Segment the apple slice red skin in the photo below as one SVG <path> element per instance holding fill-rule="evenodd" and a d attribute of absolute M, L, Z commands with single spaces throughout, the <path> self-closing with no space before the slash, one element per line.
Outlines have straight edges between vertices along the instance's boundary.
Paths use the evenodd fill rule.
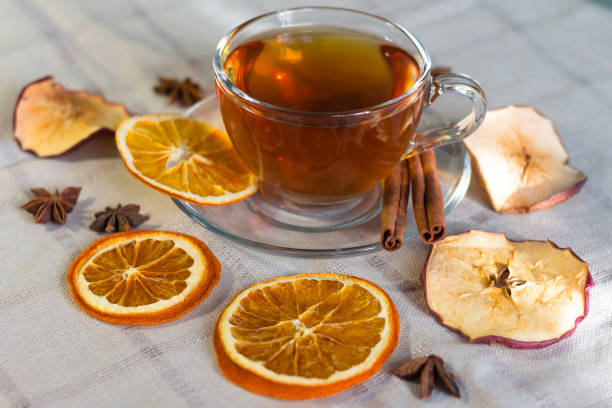
<path fill-rule="evenodd" d="M 102 128 L 92 133 L 84 139 L 65 151 L 54 155 L 44 156 L 40 156 L 34 151 L 30 149 L 26 149 L 22 148 L 21 143 L 16 137 L 15 140 L 19 146 L 22 151 L 29 153 L 35 156 L 43 159 L 60 157 L 69 154 L 78 149 L 93 139 L 99 136 L 102 137 L 113 137 L 114 139 L 115 132 L 108 128 Z"/>
<path fill-rule="evenodd" d="M 56 155 L 44 156 L 40 156 L 34 151 L 30 149 L 25 149 L 23 148 L 20 140 L 15 137 L 14 138 L 21 150 L 42 158 L 47 158 L 60 157 L 76 150 L 94 138 L 100 136 L 110 136 L 114 137 L 115 131 L 109 128 L 101 128 L 94 132 L 67 150 Z M 23 87 L 18 95 L 13 112 L 13 133 L 15 132 L 17 125 L 16 121 L 17 117 L 17 109 L 25 91 L 32 85 L 51 79 L 52 81 L 54 76 L 48 75 L 30 82 Z M 64 89 L 66 93 L 76 94 L 83 91 L 75 91 Z M 127 116 L 130 116 L 130 112 L 124 107 L 125 112 Z M 100 93 L 99 95 L 103 98 L 105 102 L 109 103 Z M 90 93 L 90 95 L 95 95 L 97 94 Z"/>
<path fill-rule="evenodd" d="M 557 204 L 569 199 L 581 191 L 588 178 L 585 175 L 585 179 L 567 190 L 560 192 L 541 202 L 528 207 L 517 208 L 510 212 L 521 213 L 528 213 L 547 209 Z M 567 151 L 557 128 L 552 121 L 551 121 L 555 134 L 563 148 Z M 541 116 L 545 118 L 549 118 L 538 110 L 527 105 L 513 105 L 519 107 L 527 107 L 531 108 Z M 589 285 L 589 280 L 593 285 L 590 273 L 588 273 L 587 285 Z M 576 254 L 572 252 L 573 255 L 580 259 Z M 560 249 L 556 244 L 552 243 L 556 247 Z M 568 158 L 565 164 L 569 162 Z M 588 302 L 587 304 L 587 310 L 588 308 Z"/>
<path fill-rule="evenodd" d="M 514 211 L 508 211 L 506 212 L 524 213 L 528 213 L 536 211 L 543 210 L 547 209 L 561 202 L 565 201 L 569 199 L 575 195 L 580 192 L 587 180 L 587 176 L 586 178 L 580 182 L 567 190 L 555 194 L 546 200 L 528 207 L 518 208 L 512 210 Z"/>
<path fill-rule="evenodd" d="M 587 268 L 587 278 L 584 290 L 584 295 L 585 301 L 584 312 L 582 316 L 577 317 L 573 328 L 557 338 L 536 342 L 526 342 L 500 336 L 483 336 L 470 340 L 470 343 L 491 345 L 496 344 L 500 344 L 510 348 L 519 349 L 535 349 L 544 348 L 556 343 L 572 335 L 576 329 L 578 324 L 586 318 L 589 310 L 589 289 L 595 285 L 590 272 Z M 427 297 L 426 276 L 426 272 L 435 246 L 431 245 L 421 276 L 421 280 L 424 288 L 424 293 L 426 305 L 431 314 L 435 317 L 439 324 L 461 335 L 469 340 L 469 337 L 459 329 L 444 324 L 441 316 L 430 307 Z M 569 249 L 572 255 L 584 263 L 584 260 L 575 254 L 571 248 L 562 248 L 552 242 L 551 243 L 556 249 Z M 464 233 L 455 235 L 456 236 L 467 234 L 472 231 L 478 231 L 487 232 L 480 230 L 472 230 Z M 526 241 L 513 240 L 505 238 L 512 242 L 524 242 Z M 547 242 L 545 241 L 531 240 L 537 242 Z"/>
<path fill-rule="evenodd" d="M 557 193 L 545 200 L 528 207 L 520 207 L 497 211 L 501 213 L 529 213 L 547 209 L 553 206 L 569 199 L 581 191 L 588 178 L 585 176 L 584 180 L 564 191 Z M 485 186 L 486 184 L 481 176 L 482 172 L 479 167 L 477 158 L 472 153 L 470 149 L 467 149 L 472 164 L 476 169 L 475 173 L 480 185 L 485 189 L 487 195 L 490 195 Z M 514 106 L 520 108 L 528 108 L 532 109 L 543 118 L 551 119 L 533 106 L 518 104 L 516 105 L 508 105 L 495 109 L 489 111 L 489 112 L 502 110 L 510 106 Z M 566 152 L 567 150 L 557 128 L 551 120 L 551 122 L 555 135 Z M 569 161 L 569 158 L 565 163 L 566 165 Z"/>
<path fill-rule="evenodd" d="M 581 191 L 588 178 L 586 176 L 585 179 L 568 189 L 564 191 L 557 193 L 545 200 L 528 207 L 518 207 L 501 211 L 498 212 L 503 213 L 529 213 L 547 209 L 553 206 L 569 199 Z M 481 178 L 480 174 L 476 174 L 481 186 L 485 184 L 484 183 Z M 476 162 L 473 157 L 471 157 L 472 163 Z M 475 172 L 479 173 L 479 171 Z"/>

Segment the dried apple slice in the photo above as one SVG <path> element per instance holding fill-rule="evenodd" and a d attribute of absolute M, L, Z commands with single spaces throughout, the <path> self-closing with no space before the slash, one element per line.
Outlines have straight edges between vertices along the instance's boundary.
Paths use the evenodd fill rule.
<path fill-rule="evenodd" d="M 432 247 L 422 275 L 427 304 L 430 310 L 443 325 L 464 335 L 475 343 L 499 343 L 512 348 L 538 348 L 545 347 L 569 336 L 588 313 L 588 292 L 593 283 L 587 265 L 569 249 L 562 249 L 549 241 L 510 241 L 502 234 L 474 230 L 466 233 L 447 237 Z"/>
<path fill-rule="evenodd" d="M 102 134 L 112 135 L 119 124 L 130 115 L 123 105 L 107 103 L 100 95 L 91 94 L 85 91 L 68 91 L 58 83 L 54 82 L 52 77 L 45 77 L 28 84 L 21 92 L 16 103 L 13 120 L 14 124 L 14 136 L 23 150 L 30 151 L 40 157 L 48 157 L 62 154 L 70 150 L 91 137 Z"/>
<path fill-rule="evenodd" d="M 571 197 L 580 191 L 586 179 L 585 175 L 567 165 L 569 157 L 551 120 L 543 116 L 532 107 L 524 106 L 509 106 L 487 112 L 485 119 L 477 131 L 464 141 L 480 181 L 488 193 L 493 208 L 499 212 L 525 213 L 548 208 Z"/>

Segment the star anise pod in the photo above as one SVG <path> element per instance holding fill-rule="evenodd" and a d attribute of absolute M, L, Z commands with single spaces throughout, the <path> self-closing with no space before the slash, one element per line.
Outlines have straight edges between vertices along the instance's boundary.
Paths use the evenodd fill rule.
<path fill-rule="evenodd" d="M 31 192 L 36 196 L 21 207 L 34 215 L 34 222 L 43 224 L 52 221 L 60 224 L 64 224 L 66 219 L 66 214 L 71 212 L 76 204 L 81 188 L 79 187 L 67 187 L 60 194 L 57 189 L 54 194 L 43 188 L 32 188 Z"/>
<path fill-rule="evenodd" d="M 95 219 L 89 228 L 94 231 L 101 232 L 120 232 L 127 231 L 138 226 L 150 218 L 148 216 L 139 214 L 140 206 L 135 204 L 130 204 L 123 206 L 119 203 L 116 208 L 106 207 L 104 211 L 101 211 L 94 214 Z"/>
<path fill-rule="evenodd" d="M 451 68 L 447 66 L 433 66 L 430 70 L 430 74 L 434 77 L 444 74 L 447 74 L 451 72 Z"/>
<path fill-rule="evenodd" d="M 460 394 L 454 376 L 444 368 L 444 363 L 443 359 L 435 355 L 428 355 L 430 356 L 416 358 L 409 360 L 393 372 L 394 375 L 406 380 L 418 379 L 420 382 L 420 387 L 419 398 L 428 398 L 431 394 L 435 384 L 437 384 L 447 391 L 452 396 L 459 398 Z"/>
<path fill-rule="evenodd" d="M 184 106 L 189 106 L 202 99 L 200 87 L 196 82 L 191 81 L 191 79 L 187 77 L 182 81 L 166 77 L 158 77 L 159 84 L 152 89 L 157 93 L 171 96 L 169 97 L 169 104 L 177 101 Z"/>

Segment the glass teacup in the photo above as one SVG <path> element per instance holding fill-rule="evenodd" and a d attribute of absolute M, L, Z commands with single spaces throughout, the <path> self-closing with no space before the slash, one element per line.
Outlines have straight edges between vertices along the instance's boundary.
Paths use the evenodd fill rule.
<path fill-rule="evenodd" d="M 420 42 L 405 29 L 383 18 L 353 10 L 322 7 L 310 7 L 277 11 L 254 18 L 238 26 L 220 41 L 213 59 L 220 109 L 226 129 L 238 153 L 248 168 L 259 177 L 261 193 L 250 199 L 250 208 L 267 218 L 292 228 L 321 230 L 351 226 L 370 218 L 378 209 L 380 198 L 380 183 L 403 157 L 423 150 L 458 141 L 472 133 L 480 125 L 486 110 L 486 99 L 479 85 L 466 75 L 449 74 L 431 78 L 431 59 Z M 451 92 L 465 96 L 471 103 L 471 111 L 459 120 L 446 120 L 446 126 L 416 133 L 422 110 L 442 94 Z M 306 67 L 307 55 L 326 63 L 320 74 L 340 71 L 329 69 L 340 62 L 353 63 L 350 75 L 363 75 L 363 82 L 350 78 L 340 78 L 309 95 L 308 79 L 297 84 L 292 77 L 313 75 L 317 67 Z M 317 95 L 335 86 L 348 95 L 342 100 L 349 109 L 334 110 L 326 105 L 327 100 Z M 389 92 L 389 98 L 382 101 L 376 91 L 385 85 L 383 57 L 388 64 L 387 70 L 393 81 L 405 81 Z M 373 41 L 382 48 L 380 61 L 364 51 Z M 278 54 L 283 56 L 277 66 L 265 59 Z M 364 86 L 366 79 L 375 84 L 369 88 Z M 342 58 L 336 58 L 335 53 L 342 53 Z M 375 103 L 363 106 L 370 99 Z M 400 57 L 404 63 L 394 63 Z"/>

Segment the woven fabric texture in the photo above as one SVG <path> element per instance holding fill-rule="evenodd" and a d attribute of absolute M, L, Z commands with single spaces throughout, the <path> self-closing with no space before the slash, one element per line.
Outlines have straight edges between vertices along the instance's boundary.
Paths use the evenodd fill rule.
<path fill-rule="evenodd" d="M 609 127 L 612 116 L 612 4 L 605 1 L 490 1 L 486 0 L 292 1 L 291 6 L 313 3 L 360 9 L 393 19 L 415 33 L 431 53 L 434 62 L 475 76 L 486 91 L 491 109 L 509 104 L 532 105 L 553 119 L 570 154 L 571 164 L 589 177 L 581 194 L 549 210 L 523 215 L 499 215 L 492 210 L 474 179 L 467 196 L 447 219 L 450 234 L 475 228 L 506 233 L 513 239 L 550 239 L 562 247 L 570 247 L 589 263 L 594 280 L 589 315 L 570 338 L 542 350 L 514 350 L 499 346 L 474 345 L 436 323 L 425 307 L 420 274 L 428 249 L 417 240 L 407 241 L 401 251 L 335 259 L 301 259 L 276 256 L 242 247 L 219 237 L 190 221 L 169 199 L 137 182 L 124 169 L 111 138 L 99 138 L 68 155 L 42 160 L 20 150 L 12 137 L 12 110 L 21 86 L 49 73 L 69 88 L 103 92 L 109 101 L 123 102 L 133 114 L 181 110 L 151 91 L 158 75 L 195 78 L 211 94 L 214 88 L 211 58 L 217 40 L 236 24 L 261 13 L 288 6 L 281 0 L 169 1 L 83 1 L 3 0 L 0 5 L 0 198 L 0 372 L 0 407 L 351 407 L 462 406 L 489 407 L 612 407 L 612 295 L 612 135 Z M 345 392 L 321 400 L 290 403 L 254 395 L 228 382 L 219 371 L 211 342 L 214 321 L 231 296 L 256 281 L 303 272 L 331 272 L 351 274 L 371 280 L 387 291 L 397 306 L 401 319 L 400 343 L 382 370 L 368 381 Z M 100 235 L 87 229 L 97 210 L 119 203 L 138 203 L 151 218 L 141 228 L 174 230 L 196 236 L 208 244 L 224 266 L 220 282 L 206 301 L 178 321 L 155 327 L 122 327 L 100 322 L 83 313 L 73 301 L 64 277 L 73 258 Z M 427 402 L 417 399 L 417 386 L 392 377 L 388 372 L 408 358 L 432 353 L 442 356 L 458 379 L 462 399 L 455 399 L 437 390 Z M 83 187 L 79 203 L 65 225 L 37 225 L 20 206 L 30 199 L 29 187 L 60 188 L 71 185 Z"/>

